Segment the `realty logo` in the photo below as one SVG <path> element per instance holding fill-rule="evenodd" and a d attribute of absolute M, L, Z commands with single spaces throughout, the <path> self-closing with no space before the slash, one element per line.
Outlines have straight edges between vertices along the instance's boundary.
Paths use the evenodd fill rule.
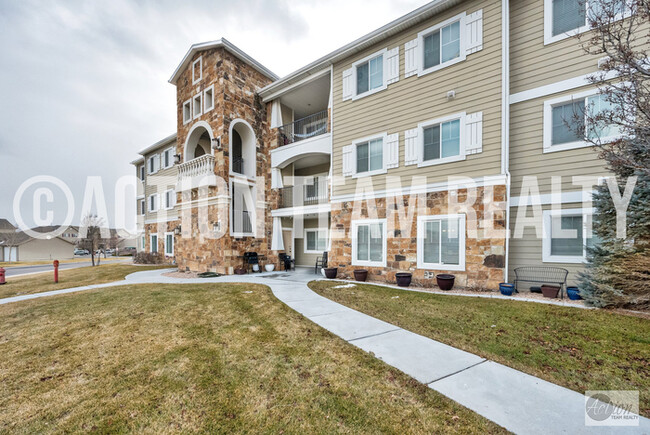
<path fill-rule="evenodd" d="M 639 426 L 639 391 L 585 391 L 585 426 Z"/>

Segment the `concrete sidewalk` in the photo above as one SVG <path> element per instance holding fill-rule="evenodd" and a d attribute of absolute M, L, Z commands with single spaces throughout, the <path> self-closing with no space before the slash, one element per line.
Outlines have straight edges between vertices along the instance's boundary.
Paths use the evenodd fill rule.
<path fill-rule="evenodd" d="M 455 401 L 515 433 L 545 434 L 566 433 L 621 433 L 650 434 L 650 420 L 641 417 L 639 427 L 585 427 L 585 395 L 573 391 L 403 329 L 351 309 L 318 295 L 307 287 L 307 282 L 321 278 L 308 271 L 280 272 L 202 279 L 179 279 L 162 276 L 165 270 L 136 272 L 120 282 L 13 297 L 0 300 L 0 304 L 78 291 L 122 285 L 151 283 L 180 284 L 246 282 L 268 285 L 278 299 L 310 320 L 359 348 L 373 355 Z"/>

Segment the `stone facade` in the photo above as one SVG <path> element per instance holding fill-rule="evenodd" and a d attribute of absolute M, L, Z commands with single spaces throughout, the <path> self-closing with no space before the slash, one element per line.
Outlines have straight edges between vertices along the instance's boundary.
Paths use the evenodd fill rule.
<path fill-rule="evenodd" d="M 158 241 L 157 252 L 164 255 L 165 251 L 165 233 L 168 232 L 174 233 L 175 228 L 177 228 L 180 223 L 179 219 L 171 221 L 144 225 L 144 232 L 145 240 L 144 251 L 151 252 L 151 234 L 158 234 Z M 166 260 L 170 263 L 174 262 L 174 257 L 167 257 Z M 177 237 L 175 235 L 174 247 L 176 249 L 176 241 Z"/>
<path fill-rule="evenodd" d="M 505 241 L 503 234 L 489 234 L 479 225 L 475 233 L 466 230 L 465 249 L 465 271 L 427 270 L 417 268 L 417 206 L 410 221 L 410 230 L 407 234 L 405 229 L 399 227 L 400 220 L 397 216 L 396 203 L 390 198 L 387 204 L 387 198 L 377 198 L 370 204 L 365 200 L 358 203 L 350 202 L 336 203 L 332 204 L 332 244 L 329 267 L 338 267 L 339 277 L 353 278 L 353 269 L 368 269 L 368 280 L 395 283 L 395 273 L 400 272 L 411 272 L 413 284 L 426 287 L 434 287 L 435 279 L 425 277 L 425 272 L 444 273 L 453 273 L 456 277 L 456 286 L 480 289 L 496 289 L 504 277 Z M 388 223 L 387 240 L 386 267 L 352 266 L 352 238 L 350 233 L 353 219 L 368 219 L 370 218 L 387 219 Z M 443 215 L 457 213 L 459 211 L 449 210 L 449 192 L 432 192 L 426 194 L 426 207 L 422 211 L 422 215 Z M 478 188 L 474 209 L 479 223 L 483 220 L 486 214 L 486 206 L 482 197 L 489 191 L 484 188 Z M 493 228 L 499 232 L 505 231 L 505 211 L 495 213 Z M 493 203 L 505 202 L 506 186 L 493 186 Z M 459 190 L 458 194 L 460 203 L 466 194 L 466 190 Z M 406 209 L 409 204 L 409 197 L 403 197 L 403 204 Z M 469 219 L 467 227 L 470 228 Z"/>
<path fill-rule="evenodd" d="M 176 261 L 180 270 L 207 271 L 230 274 L 244 263 L 241 257 L 245 251 L 253 251 L 266 257 L 266 262 L 277 262 L 277 253 L 270 251 L 272 223 L 271 211 L 273 203 L 267 196 L 273 197 L 271 186 L 269 113 L 257 94 L 258 90 L 272 81 L 268 78 L 224 49 L 220 47 L 196 53 L 190 63 L 177 82 L 178 154 L 183 156 L 188 136 L 193 126 L 200 121 L 208 123 L 214 138 L 221 137 L 221 149 L 214 150 L 215 164 L 214 173 L 224 181 L 230 190 L 230 144 L 229 129 L 233 120 L 244 120 L 252 129 L 255 135 L 256 177 L 249 180 L 260 194 L 256 200 L 257 222 L 257 237 L 234 237 L 230 235 L 229 223 L 219 219 L 220 211 L 229 210 L 229 201 L 223 201 L 231 192 L 220 191 L 217 187 L 210 187 L 199 195 L 204 198 L 222 198 L 207 201 L 205 206 L 208 219 L 207 228 L 199 228 L 199 209 L 195 202 L 199 196 L 198 188 L 179 194 L 182 235 L 176 237 Z M 214 109 L 187 123 L 183 123 L 183 103 L 214 84 Z M 202 56 L 203 77 L 199 83 L 192 85 L 192 62 Z M 223 236 L 217 238 L 210 235 L 214 233 L 212 227 L 218 222 Z"/>

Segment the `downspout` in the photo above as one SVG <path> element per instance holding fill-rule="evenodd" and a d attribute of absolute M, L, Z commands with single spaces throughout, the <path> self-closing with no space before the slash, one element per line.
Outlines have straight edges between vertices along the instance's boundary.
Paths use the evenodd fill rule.
<path fill-rule="evenodd" d="M 505 226 L 506 224 L 504 282 L 508 282 L 509 264 L 510 229 L 511 179 L 511 175 L 509 169 L 509 129 L 510 103 L 509 99 L 510 89 L 510 70 L 509 47 L 509 30 L 510 26 L 509 13 L 509 0 L 502 0 L 502 118 L 501 128 L 502 138 L 501 173 L 506 176 L 506 207 Z"/>

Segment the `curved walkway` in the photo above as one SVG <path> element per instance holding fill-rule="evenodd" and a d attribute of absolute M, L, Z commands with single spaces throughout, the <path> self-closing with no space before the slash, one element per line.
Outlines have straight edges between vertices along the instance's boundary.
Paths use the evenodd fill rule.
<path fill-rule="evenodd" d="M 585 399 L 584 395 L 464 351 L 452 347 L 369 316 L 322 297 L 309 289 L 306 284 L 316 277 L 304 271 L 288 273 L 276 272 L 242 276 L 228 276 L 204 279 L 181 279 L 162 276 L 167 270 L 153 270 L 134 273 L 117 282 L 13 297 L 0 300 L 0 304 L 93 289 L 135 284 L 193 284 L 249 282 L 268 286 L 278 299 L 310 320 L 364 351 L 370 352 L 376 357 L 470 409 L 513 432 L 520 433 L 650 433 L 650 420 L 640 416 L 640 427 L 585 427 Z"/>

